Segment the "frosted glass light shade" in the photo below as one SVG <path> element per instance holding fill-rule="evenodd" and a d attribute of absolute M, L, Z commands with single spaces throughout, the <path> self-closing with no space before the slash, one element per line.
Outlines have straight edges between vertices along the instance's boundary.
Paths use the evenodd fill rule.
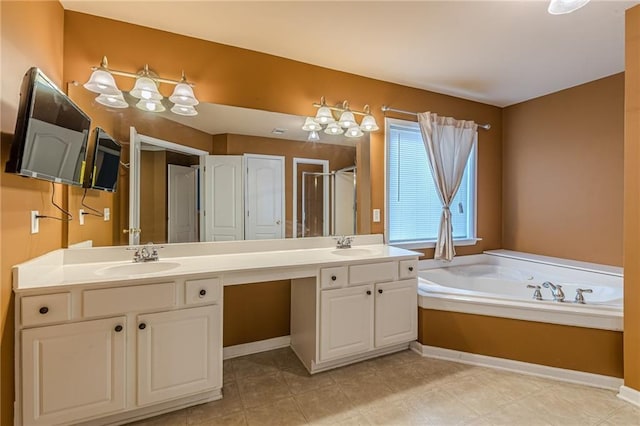
<path fill-rule="evenodd" d="M 195 97 L 192 87 L 188 84 L 184 83 L 180 83 L 176 85 L 172 95 L 169 98 L 170 101 L 178 105 L 189 106 L 194 106 L 199 104 L 199 101 Z"/>
<path fill-rule="evenodd" d="M 126 108 L 130 105 L 125 101 L 121 91 L 118 95 L 112 95 L 100 94 L 95 100 L 99 103 L 108 107 L 117 108 Z"/>
<path fill-rule="evenodd" d="M 335 122 L 335 120 L 330 109 L 328 107 L 324 106 L 319 108 L 315 117 L 315 121 L 318 123 L 323 124 L 327 124 Z"/>
<path fill-rule="evenodd" d="M 570 13 L 582 7 L 587 4 L 591 0 L 551 0 L 548 9 L 549 14 L 557 15 Z"/>
<path fill-rule="evenodd" d="M 159 100 L 147 99 L 141 99 L 136 105 L 136 107 L 144 111 L 153 112 L 161 112 L 167 110 Z"/>
<path fill-rule="evenodd" d="M 311 117 L 307 117 L 304 124 L 302 128 L 302 130 L 307 131 L 320 131 L 323 127 L 312 118 Z"/>
<path fill-rule="evenodd" d="M 338 122 L 339 125 L 344 128 L 349 128 L 357 124 L 353 113 L 352 112 L 347 110 L 342 113 Z"/>
<path fill-rule="evenodd" d="M 350 127 L 345 133 L 346 138 L 347 137 L 354 138 L 363 136 L 364 133 L 362 131 L 357 125 Z"/>
<path fill-rule="evenodd" d="M 333 122 L 328 124 L 324 131 L 326 134 L 335 135 L 339 135 L 343 133 L 344 131 L 337 123 Z"/>
<path fill-rule="evenodd" d="M 315 131 L 310 131 L 309 135 L 307 140 L 311 142 L 316 142 L 320 140 L 320 137 L 317 131 L 313 130 Z"/>
<path fill-rule="evenodd" d="M 138 77 L 136 81 L 134 88 L 130 91 L 130 95 L 135 97 L 139 99 L 148 100 L 160 100 L 164 97 L 159 93 L 156 83 L 150 78 L 146 77 Z"/>
<path fill-rule="evenodd" d="M 117 86 L 113 77 L 108 71 L 97 69 L 92 73 L 88 82 L 83 85 L 84 88 L 93 92 L 108 95 L 115 96 L 121 93 Z"/>
<path fill-rule="evenodd" d="M 366 115 L 363 119 L 360 126 L 361 130 L 369 132 L 379 130 L 379 127 L 376 122 L 375 118 L 371 115 Z"/>
<path fill-rule="evenodd" d="M 194 107 L 190 105 L 184 105 L 176 104 L 171 108 L 171 112 L 172 112 L 179 115 L 186 116 L 194 116 L 198 115 L 198 113 Z"/>

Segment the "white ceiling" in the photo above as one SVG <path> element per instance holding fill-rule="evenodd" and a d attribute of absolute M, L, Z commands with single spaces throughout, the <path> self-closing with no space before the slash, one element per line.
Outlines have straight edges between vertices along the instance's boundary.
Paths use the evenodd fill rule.
<path fill-rule="evenodd" d="M 546 13 L 548 1 L 355 1 L 349 2 L 317 1 L 129 1 L 61 0 L 65 8 L 267 53 L 308 63 L 500 106 L 506 106 L 624 71 L 624 10 L 640 2 L 634 1 L 593 0 L 583 8 L 571 14 L 555 16 Z"/>

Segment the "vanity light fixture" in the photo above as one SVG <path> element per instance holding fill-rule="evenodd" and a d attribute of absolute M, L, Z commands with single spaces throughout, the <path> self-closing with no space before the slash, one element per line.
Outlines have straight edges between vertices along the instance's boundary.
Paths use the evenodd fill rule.
<path fill-rule="evenodd" d="M 108 69 L 108 60 L 104 56 L 99 67 L 92 67 L 92 73 L 88 82 L 83 85 L 86 89 L 100 94 L 95 101 L 108 107 L 125 108 L 129 106 L 125 100 L 122 93 L 118 88 L 114 79 L 113 75 L 135 78 L 136 82 L 129 95 L 141 100 L 136 103 L 137 108 L 150 112 L 161 112 L 167 110 L 162 102 L 164 98 L 158 89 L 160 83 L 172 84 L 176 86 L 169 100 L 175 104 L 170 110 L 177 115 L 192 116 L 199 114 L 194 106 L 200 104 L 193 91 L 193 84 L 187 81 L 183 70 L 181 80 L 164 79 L 152 72 L 147 65 L 137 73 Z"/>
<path fill-rule="evenodd" d="M 553 15 L 557 15 L 570 13 L 575 11 L 587 4 L 591 0 L 551 0 L 548 7 L 548 12 Z"/>
<path fill-rule="evenodd" d="M 302 130 L 313 132 L 320 132 L 324 127 L 324 133 L 331 135 L 340 135 L 345 133 L 345 136 L 354 138 L 363 136 L 364 132 L 370 132 L 380 130 L 375 119 L 371 114 L 369 105 L 365 105 L 364 110 L 360 111 L 351 110 L 346 100 L 335 106 L 331 106 L 327 105 L 324 97 L 321 97 L 320 103 L 315 103 L 312 105 L 318 109 L 315 117 L 306 117 Z M 356 115 L 364 116 L 359 126 L 356 120 Z M 311 133 L 308 140 L 311 140 Z"/>
<path fill-rule="evenodd" d="M 100 94 L 95 100 L 99 103 L 106 106 L 114 108 L 127 108 L 129 105 L 125 100 L 121 91 L 118 95 L 114 95 Z"/>
<path fill-rule="evenodd" d="M 318 131 L 314 130 L 312 130 L 311 132 L 310 130 L 307 140 L 311 142 L 316 142 L 320 140 L 320 137 Z"/>

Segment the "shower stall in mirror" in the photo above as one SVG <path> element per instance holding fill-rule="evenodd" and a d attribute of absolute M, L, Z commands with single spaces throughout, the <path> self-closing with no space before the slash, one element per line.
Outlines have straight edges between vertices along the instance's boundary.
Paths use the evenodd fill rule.
<path fill-rule="evenodd" d="M 353 166 L 334 171 L 328 172 L 328 162 L 298 159 L 296 166 L 295 164 L 296 176 L 294 184 L 297 188 L 294 210 L 296 237 L 309 237 L 335 235 L 352 235 L 356 233 L 356 218 L 357 212 L 356 197 L 357 193 L 356 174 L 356 167 Z"/>

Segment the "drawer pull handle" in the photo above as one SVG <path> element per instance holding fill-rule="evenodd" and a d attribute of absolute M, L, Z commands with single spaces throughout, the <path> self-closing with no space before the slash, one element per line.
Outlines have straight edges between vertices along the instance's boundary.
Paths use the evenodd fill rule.
<path fill-rule="evenodd" d="M 39 309 L 39 313 L 43 315 L 47 314 L 49 310 L 49 308 L 45 306 Z"/>
<path fill-rule="evenodd" d="M 366 293 L 367 295 L 371 295 L 373 293 L 369 290 L 367 290 Z"/>
<path fill-rule="evenodd" d="M 144 323 L 140 323 L 138 327 L 140 330 L 144 330 L 146 328 L 146 324 Z"/>
<path fill-rule="evenodd" d="M 411 266 L 407 269 L 411 272 L 413 272 L 414 268 L 415 267 Z"/>
<path fill-rule="evenodd" d="M 337 279 L 338 278 L 334 275 L 332 275 L 331 278 L 332 281 L 336 281 Z"/>
<path fill-rule="evenodd" d="M 117 325 L 114 330 L 116 331 L 114 332 L 121 332 L 123 329 L 122 325 Z"/>
<path fill-rule="evenodd" d="M 383 293 L 383 289 L 378 289 L 378 293 L 381 294 Z"/>
<path fill-rule="evenodd" d="M 206 294 L 207 293 L 205 289 L 201 289 L 199 292 L 199 295 L 201 298 L 205 296 Z"/>

